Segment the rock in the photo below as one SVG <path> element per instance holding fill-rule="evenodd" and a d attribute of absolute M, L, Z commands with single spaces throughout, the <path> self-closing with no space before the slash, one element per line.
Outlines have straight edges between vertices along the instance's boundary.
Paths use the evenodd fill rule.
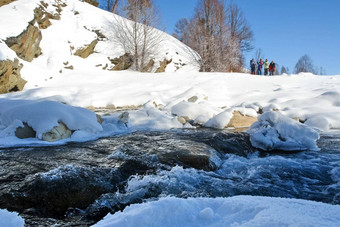
<path fill-rule="evenodd" d="M 97 121 L 99 124 L 102 124 L 103 120 L 101 116 L 97 114 L 96 113 Z"/>
<path fill-rule="evenodd" d="M 153 67 L 155 63 L 153 59 L 151 59 L 147 65 L 143 67 L 142 72 L 151 72 Z"/>
<path fill-rule="evenodd" d="M 20 91 L 24 88 L 24 85 L 28 82 L 21 78 L 20 71 L 22 67 L 22 64 L 19 64 L 18 58 L 13 61 L 10 60 L 0 61 L 0 94 L 11 92 Z"/>
<path fill-rule="evenodd" d="M 95 0 L 84 0 L 84 2 L 88 3 L 96 7 L 98 7 L 99 3 Z"/>
<path fill-rule="evenodd" d="M 108 109 L 112 109 L 112 110 L 116 109 L 116 106 L 113 104 L 109 104 L 105 107 Z"/>
<path fill-rule="evenodd" d="M 160 61 L 160 65 L 159 68 L 154 72 L 156 73 L 165 72 L 165 70 L 168 64 L 170 64 L 172 61 L 172 59 L 169 60 L 165 59 L 161 62 Z"/>
<path fill-rule="evenodd" d="M 113 65 L 114 64 L 116 65 L 111 69 L 109 70 L 114 71 L 125 70 L 131 67 L 133 63 L 133 58 L 131 54 L 127 53 L 118 58 L 110 59 L 109 57 L 109 59 Z"/>
<path fill-rule="evenodd" d="M 30 126 L 25 122 L 24 123 L 23 122 L 24 126 L 25 127 L 18 127 L 15 132 L 15 136 L 21 139 L 30 138 L 34 138 L 36 137 L 36 133 L 32 127 Z"/>
<path fill-rule="evenodd" d="M 64 123 L 60 122 L 58 126 L 56 126 L 48 132 L 47 132 L 42 135 L 42 140 L 50 142 L 58 141 L 59 140 L 68 138 L 72 135 L 72 131 L 69 129 L 68 128 Z"/>
<path fill-rule="evenodd" d="M 10 3 L 15 1 L 17 0 L 0 0 L 0 8 L 2 6 Z"/>
<path fill-rule="evenodd" d="M 129 113 L 127 112 L 122 112 L 124 113 L 120 114 L 118 118 L 120 119 L 120 121 L 126 125 L 127 125 L 127 124 L 129 120 Z"/>
<path fill-rule="evenodd" d="M 186 120 L 184 117 L 179 116 L 178 118 L 177 116 L 177 119 L 180 123 L 184 125 L 184 123 L 185 125 L 187 121 Z"/>
<path fill-rule="evenodd" d="M 96 45 L 97 45 L 98 41 L 99 40 L 94 40 L 89 44 L 84 46 L 86 47 L 82 48 L 81 48 L 77 50 L 74 54 L 74 55 L 84 58 L 86 58 L 93 53 Z"/>
<path fill-rule="evenodd" d="M 11 37 L 4 41 L 12 50 L 16 52 L 18 57 L 26 61 L 30 62 L 35 58 L 41 55 L 41 49 L 39 45 L 42 38 L 41 31 L 36 27 L 31 24 L 29 24 L 27 28 L 20 35 L 16 37 Z"/>
<path fill-rule="evenodd" d="M 73 70 L 74 68 L 71 64 L 70 66 L 66 66 L 63 68 Z"/>
<path fill-rule="evenodd" d="M 194 96 L 190 98 L 189 97 L 188 102 L 190 102 L 195 103 L 198 99 L 198 97 L 196 96 Z"/>
<path fill-rule="evenodd" d="M 233 114 L 233 116 L 227 126 L 227 127 L 242 128 L 246 128 L 250 127 L 253 123 L 257 121 L 257 117 L 254 117 L 243 115 L 238 111 L 234 111 Z"/>

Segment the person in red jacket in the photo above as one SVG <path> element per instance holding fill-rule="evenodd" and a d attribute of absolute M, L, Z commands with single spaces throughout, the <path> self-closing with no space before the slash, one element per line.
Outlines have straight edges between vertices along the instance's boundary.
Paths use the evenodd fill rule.
<path fill-rule="evenodd" d="M 269 70 L 270 74 L 269 75 L 273 76 L 275 72 L 275 65 L 274 61 L 271 61 L 270 65 L 269 66 Z"/>

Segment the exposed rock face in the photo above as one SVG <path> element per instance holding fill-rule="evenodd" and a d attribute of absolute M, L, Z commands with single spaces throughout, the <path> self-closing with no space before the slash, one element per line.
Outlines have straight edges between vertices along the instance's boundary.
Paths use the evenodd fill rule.
<path fill-rule="evenodd" d="M 125 70 L 131 67 L 133 63 L 133 58 L 131 54 L 127 53 L 118 58 L 110 59 L 109 59 L 113 65 L 114 64 L 116 65 L 110 70 L 113 71 Z"/>
<path fill-rule="evenodd" d="M 21 63 L 20 65 L 18 59 L 15 59 L 14 62 L 10 60 L 0 61 L 0 94 L 5 93 L 11 92 L 18 91 L 22 90 L 26 82 L 25 80 L 21 78 L 20 71 L 22 67 Z"/>
<path fill-rule="evenodd" d="M 98 7 L 99 3 L 95 0 L 84 0 L 84 2 L 86 2 L 96 7 Z"/>
<path fill-rule="evenodd" d="M 53 129 L 48 132 L 44 133 L 42 136 L 42 140 L 52 142 L 57 141 L 63 139 L 69 138 L 72 134 L 72 132 L 64 123 L 60 122 L 58 126 L 54 127 Z"/>
<path fill-rule="evenodd" d="M 234 111 L 233 114 L 233 116 L 230 121 L 227 127 L 242 128 L 246 128 L 250 127 L 253 123 L 257 121 L 257 117 L 254 117 L 243 115 L 238 111 Z"/>
<path fill-rule="evenodd" d="M 154 72 L 156 73 L 165 72 L 165 70 L 168 64 L 170 64 L 172 61 L 172 59 L 169 60 L 165 59 L 161 62 L 160 61 L 160 65 L 159 68 Z"/>
<path fill-rule="evenodd" d="M 147 65 L 143 67 L 145 68 L 142 69 L 142 72 L 151 72 L 153 67 L 155 63 L 153 59 L 151 59 Z"/>
<path fill-rule="evenodd" d="M 15 136 L 21 139 L 30 138 L 34 138 L 36 137 L 36 133 L 33 129 L 33 128 L 28 125 L 28 124 L 24 122 L 24 127 L 18 127 L 15 132 Z"/>
<path fill-rule="evenodd" d="M 96 46 L 98 42 L 98 40 L 94 40 L 89 44 L 84 46 L 86 47 L 82 48 L 81 48 L 77 50 L 77 51 L 73 54 L 82 58 L 86 58 L 93 53 Z"/>
<path fill-rule="evenodd" d="M 17 1 L 15 0 L 0 0 L 0 7 L 4 5 L 6 5 L 12 2 Z"/>
<path fill-rule="evenodd" d="M 123 113 L 118 116 L 120 117 L 118 117 L 121 122 L 126 125 L 127 125 L 127 124 L 129 120 L 129 113 L 127 112 L 123 112 Z"/>
<path fill-rule="evenodd" d="M 11 49 L 17 53 L 18 57 L 22 59 L 30 62 L 35 58 L 41 55 L 41 49 L 39 45 L 42 38 L 41 31 L 36 27 L 31 24 L 29 24 L 26 30 L 22 32 L 19 36 L 15 37 L 8 38 L 5 42 Z"/>

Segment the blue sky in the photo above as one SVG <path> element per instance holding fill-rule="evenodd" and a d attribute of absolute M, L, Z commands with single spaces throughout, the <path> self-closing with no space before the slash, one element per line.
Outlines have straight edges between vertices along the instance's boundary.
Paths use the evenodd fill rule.
<path fill-rule="evenodd" d="M 273 60 L 281 65 L 288 66 L 291 73 L 294 71 L 294 67 L 299 58 L 307 53 L 310 56 L 316 66 L 325 68 L 327 74 L 335 74 L 340 75 L 340 0 L 233 0 L 241 9 L 251 28 L 254 34 L 254 47 L 262 49 L 265 57 L 269 60 Z M 154 0 L 161 12 L 162 20 L 167 32 L 171 34 L 177 21 L 184 17 L 188 18 L 192 16 L 196 5 L 199 0 Z M 255 50 L 246 54 L 246 64 L 254 54 Z"/>

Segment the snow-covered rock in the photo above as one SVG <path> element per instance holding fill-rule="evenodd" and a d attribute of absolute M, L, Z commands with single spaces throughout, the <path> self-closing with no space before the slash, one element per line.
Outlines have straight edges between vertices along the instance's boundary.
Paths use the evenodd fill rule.
<path fill-rule="evenodd" d="M 25 123 L 33 129 L 36 133 L 36 138 L 43 139 L 50 141 L 54 141 L 59 138 L 60 139 L 70 137 L 70 130 L 77 131 L 84 131 L 95 134 L 96 133 L 102 131 L 102 126 L 97 121 L 96 114 L 86 109 L 78 107 L 75 107 L 52 101 L 14 100 L 0 99 L 0 121 L 5 127 L 0 133 L 1 134 L 7 134 L 7 136 L 14 135 L 15 131 L 18 127 L 23 127 Z M 60 133 L 60 127 L 62 121 L 65 127 L 61 127 L 65 129 L 63 133 Z"/>
<path fill-rule="evenodd" d="M 319 138 L 319 134 L 313 129 L 306 125 L 300 123 L 283 115 L 279 112 L 266 112 L 259 117 L 258 122 L 256 122 L 249 128 L 248 132 L 250 135 L 250 140 L 253 146 L 262 150 L 268 151 L 275 150 L 293 151 L 306 150 L 318 150 L 316 142 Z"/>

